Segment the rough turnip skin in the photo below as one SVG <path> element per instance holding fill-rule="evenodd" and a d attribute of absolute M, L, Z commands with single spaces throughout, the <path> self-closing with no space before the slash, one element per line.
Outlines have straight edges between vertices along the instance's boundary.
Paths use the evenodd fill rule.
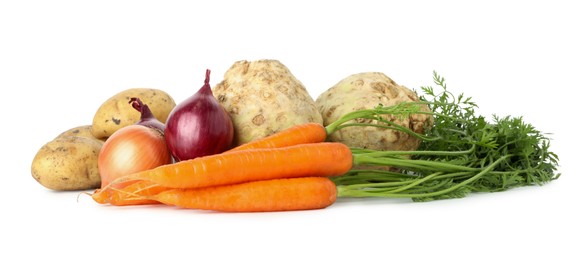
<path fill-rule="evenodd" d="M 302 83 L 292 75 L 288 68 L 276 60 L 260 60 L 256 61 L 238 61 L 231 66 L 224 76 L 224 80 L 213 88 L 213 94 L 227 111 L 232 119 L 235 131 L 235 145 L 243 144 L 272 134 L 295 125 L 311 122 L 322 123 L 323 120 L 313 100 Z"/>
<path fill-rule="evenodd" d="M 381 104 L 385 106 L 391 106 L 404 101 L 418 101 L 418 97 L 415 92 L 396 83 L 384 74 L 379 72 L 367 72 L 352 75 L 342 80 L 319 96 L 316 103 L 326 125 L 330 124 L 349 112 L 362 109 L 371 109 Z M 329 136 L 329 140 L 344 143 L 351 147 L 358 147 L 379 150 L 416 150 L 420 143 L 418 139 L 405 133 L 388 129 L 375 127 L 348 127 L 335 132 Z M 428 115 L 415 114 L 403 119 L 387 116 L 383 117 L 405 127 L 409 128 L 418 133 L 423 133 L 426 126 L 433 119 Z M 422 111 L 429 111 L 429 107 L 422 105 Z"/>

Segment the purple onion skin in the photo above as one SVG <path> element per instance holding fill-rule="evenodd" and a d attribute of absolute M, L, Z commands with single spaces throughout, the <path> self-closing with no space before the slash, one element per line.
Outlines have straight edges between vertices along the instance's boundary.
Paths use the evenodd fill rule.
<path fill-rule="evenodd" d="M 140 125 L 152 128 L 159 131 L 159 132 L 163 134 L 164 133 L 165 125 L 156 118 L 155 117 L 152 113 L 148 106 L 148 105 L 142 103 L 142 101 L 138 98 L 134 97 L 130 99 L 129 104 L 131 104 L 133 108 L 134 108 L 141 113 L 141 115 L 140 119 L 136 124 L 136 125 Z"/>
<path fill-rule="evenodd" d="M 181 161 L 223 152 L 231 148 L 233 141 L 234 131 L 232 122 L 227 112 L 220 104 L 213 95 L 209 83 L 210 70 L 207 70 L 205 84 L 199 91 L 189 98 L 177 105 L 171 112 L 167 120 L 165 127 L 164 136 L 168 147 L 175 161 Z"/>

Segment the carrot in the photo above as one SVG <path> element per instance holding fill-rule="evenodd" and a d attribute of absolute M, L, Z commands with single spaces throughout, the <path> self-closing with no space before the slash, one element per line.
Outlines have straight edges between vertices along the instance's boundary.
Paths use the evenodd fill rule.
<path fill-rule="evenodd" d="M 258 139 L 236 147 L 228 151 L 234 151 L 254 149 L 265 148 L 277 148 L 290 146 L 299 144 L 324 142 L 328 136 L 324 126 L 317 123 L 307 123 L 294 126 L 273 134 L 264 138 Z"/>
<path fill-rule="evenodd" d="M 150 181 L 159 185 L 172 188 L 194 188 L 223 185 L 241 183 L 251 181 L 284 178 L 319 176 L 337 176 L 345 174 L 353 166 L 353 158 L 350 148 L 341 143 L 318 143 L 314 144 L 304 144 L 280 148 L 273 148 L 238 151 L 201 157 L 158 167 L 153 169 L 121 177 L 110 183 L 115 184 L 131 181 L 142 180 Z"/>
<path fill-rule="evenodd" d="M 104 204 L 109 203 L 118 206 L 137 205 L 156 204 L 160 202 L 146 199 L 142 200 L 133 199 L 128 201 L 131 193 L 134 196 L 138 195 L 143 196 L 149 196 L 154 195 L 161 192 L 169 189 L 148 181 L 138 181 L 119 189 L 110 188 L 106 189 L 99 190 L 101 189 L 96 190 L 91 196 L 97 203 Z"/>
<path fill-rule="evenodd" d="M 149 199 L 158 201 L 165 204 L 183 208 L 209 210 L 229 212 L 261 212 L 318 209 L 327 207 L 335 202 L 337 195 L 337 189 L 335 185 L 328 177 L 304 177 L 298 178 L 276 179 L 250 182 L 238 184 L 210 187 L 191 189 L 172 189 L 150 196 L 136 196 L 135 198 L 140 200 Z"/>

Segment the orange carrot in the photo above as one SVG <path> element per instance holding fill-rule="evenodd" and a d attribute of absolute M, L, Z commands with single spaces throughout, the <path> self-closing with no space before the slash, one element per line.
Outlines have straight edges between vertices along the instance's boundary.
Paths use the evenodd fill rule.
<path fill-rule="evenodd" d="M 266 137 L 243 144 L 228 151 L 234 151 L 254 149 L 265 148 L 274 148 L 285 147 L 299 144 L 324 142 L 327 137 L 327 133 L 323 125 L 316 123 L 305 123 L 307 124 L 296 125 Z"/>
<path fill-rule="evenodd" d="M 304 144 L 280 148 L 273 148 L 238 151 L 201 157 L 163 166 L 118 178 L 111 183 L 115 184 L 139 180 L 146 180 L 165 187 L 176 188 L 194 188 L 223 185 L 240 183 L 252 181 L 285 178 L 317 176 L 337 176 L 345 174 L 352 167 L 353 157 L 350 149 L 342 143 L 318 143 L 314 144 Z"/>
<path fill-rule="evenodd" d="M 184 208 L 208 210 L 231 212 L 261 212 L 318 209 L 327 207 L 335 202 L 337 195 L 337 189 L 335 185 L 328 177 L 304 177 L 302 178 L 276 179 L 250 182 L 238 184 L 192 189 L 171 189 L 152 196 L 137 196 L 136 199 L 151 199 L 166 204 Z"/>
<path fill-rule="evenodd" d="M 116 189 L 110 188 L 99 190 L 101 189 L 96 190 L 91 196 L 97 203 L 104 204 L 109 203 L 118 206 L 137 205 L 156 204 L 160 202 L 146 199 L 142 200 L 136 200 L 138 199 L 129 200 L 131 193 L 133 197 L 137 195 L 142 196 L 149 196 L 154 195 L 161 192 L 170 189 L 148 181 L 137 181 L 122 188 Z"/>

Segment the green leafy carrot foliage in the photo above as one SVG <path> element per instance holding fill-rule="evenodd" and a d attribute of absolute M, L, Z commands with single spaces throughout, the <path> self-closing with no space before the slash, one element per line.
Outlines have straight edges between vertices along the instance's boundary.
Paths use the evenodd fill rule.
<path fill-rule="evenodd" d="M 341 177 L 333 178 L 339 188 L 339 197 L 388 197 L 411 198 L 415 201 L 427 201 L 441 199 L 465 197 L 472 192 L 491 192 L 502 191 L 516 187 L 532 185 L 542 185 L 560 177 L 557 172 L 558 156 L 549 150 L 551 140 L 530 124 L 524 122 L 522 118 L 510 116 L 500 117 L 495 115 L 489 120 L 477 113 L 477 104 L 463 94 L 455 95 L 449 92 L 444 78 L 434 71 L 433 76 L 434 86 L 421 87 L 420 101 L 415 103 L 428 105 L 435 120 L 422 136 L 412 132 L 408 129 L 397 129 L 419 137 L 422 141 L 417 151 L 370 151 L 362 149 L 354 149 L 357 164 L 392 166 L 396 172 L 367 170 L 355 170 Z M 410 110 L 414 113 L 430 113 Z"/>

